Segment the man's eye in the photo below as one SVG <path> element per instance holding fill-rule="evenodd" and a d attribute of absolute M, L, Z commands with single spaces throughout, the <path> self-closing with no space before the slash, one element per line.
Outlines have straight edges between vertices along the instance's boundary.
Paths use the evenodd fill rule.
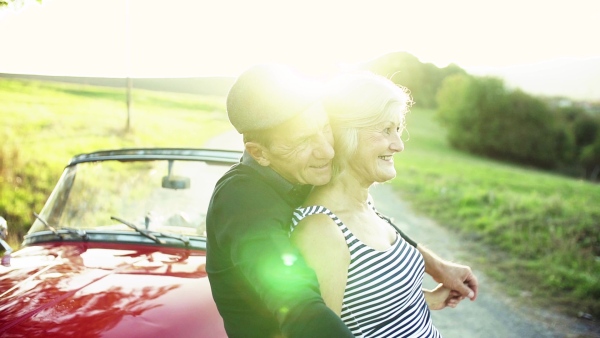
<path fill-rule="evenodd" d="M 384 133 L 389 135 L 391 132 L 391 128 L 386 128 L 382 131 L 384 131 Z"/>
<path fill-rule="evenodd" d="M 298 140 L 296 144 L 296 146 L 303 146 L 309 143 L 310 143 L 310 138 L 305 138 Z"/>

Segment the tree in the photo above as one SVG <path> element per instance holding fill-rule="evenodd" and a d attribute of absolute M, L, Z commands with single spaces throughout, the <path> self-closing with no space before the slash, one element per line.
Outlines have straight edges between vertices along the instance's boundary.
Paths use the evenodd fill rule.
<path fill-rule="evenodd" d="M 466 74 L 466 72 L 456 65 L 453 64 L 441 69 L 430 63 L 422 63 L 417 57 L 405 52 L 397 52 L 385 55 L 364 65 L 364 68 L 378 74 L 386 77 L 390 79 L 395 83 L 407 88 L 411 93 L 413 100 L 418 107 L 427 108 L 436 108 L 436 103 L 435 96 L 444 78 L 450 75 L 457 74 Z"/>
<path fill-rule="evenodd" d="M 575 138 L 576 145 L 581 148 L 591 144 L 596 140 L 597 136 L 600 131 L 600 120 L 589 115 L 584 113 L 582 113 L 576 117 L 576 118 L 573 122 L 573 131 Z"/>
<path fill-rule="evenodd" d="M 4 8 L 20 9 L 21 8 L 28 2 L 32 2 L 35 0 L 0 0 L 0 10 Z M 36 0 L 34 1 L 41 4 L 43 0 Z"/>
<path fill-rule="evenodd" d="M 565 155 L 571 146 L 564 134 L 564 128 L 559 125 L 556 117 L 545 102 L 520 90 L 508 93 L 508 101 L 509 105 L 504 116 L 506 120 L 505 126 L 511 129 L 504 133 L 505 138 L 501 144 L 510 145 L 506 152 L 507 156 L 519 162 L 545 168 L 553 168 L 564 162 Z"/>
<path fill-rule="evenodd" d="M 584 147 L 582 150 L 579 160 L 583 167 L 586 172 L 587 178 L 594 181 L 597 181 L 600 175 L 600 135 L 597 135 L 594 142 Z"/>
<path fill-rule="evenodd" d="M 501 80 L 493 78 L 478 79 L 467 75 L 454 75 L 445 79 L 442 86 L 438 92 L 437 99 L 438 106 L 437 117 L 448 130 L 448 142 L 456 148 L 479 154 L 495 157 L 499 154 L 494 153 L 494 141 L 497 137 L 494 131 L 499 129 L 497 125 L 502 121 L 496 117 L 506 108 L 504 88 Z"/>
<path fill-rule="evenodd" d="M 438 108 L 436 116 L 447 129 L 448 142 L 455 147 L 476 154 L 498 159 L 545 168 L 553 168 L 564 162 L 565 154 L 569 153 L 572 146 L 570 139 L 549 108 L 542 100 L 529 95 L 519 90 L 509 92 L 501 79 L 490 77 L 476 77 L 465 75 L 453 75 L 445 79 L 437 95 Z"/>

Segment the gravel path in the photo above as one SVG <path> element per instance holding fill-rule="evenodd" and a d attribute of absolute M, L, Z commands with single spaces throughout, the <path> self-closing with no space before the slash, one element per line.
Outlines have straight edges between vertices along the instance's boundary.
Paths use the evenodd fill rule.
<path fill-rule="evenodd" d="M 594 328 L 591 322 L 575 318 L 571 318 L 541 309 L 531 308 L 518 303 L 501 291 L 498 285 L 481 271 L 474 268 L 474 272 L 480 283 L 479 297 L 473 302 L 466 300 L 460 303 L 456 309 L 448 309 L 432 312 L 433 321 L 445 338 L 472 337 L 506 338 L 511 337 L 600 337 L 600 327 Z M 418 216 L 412 211 L 407 203 L 399 199 L 389 185 L 384 184 L 373 187 L 371 191 L 378 209 L 385 214 L 392 217 L 397 225 L 418 242 L 422 243 L 442 257 L 446 259 L 473 266 L 469 262 L 470 253 L 467 251 L 464 240 L 427 218 Z M 424 283 L 426 287 L 432 287 L 437 284 L 427 275 Z"/>
<path fill-rule="evenodd" d="M 600 337 L 600 326 L 596 323 L 575 318 L 568 318 L 562 315 L 541 309 L 532 308 L 519 304 L 515 300 L 500 291 L 498 285 L 481 271 L 473 269 L 480 283 L 480 292 L 476 301 L 465 300 L 455 309 L 448 309 L 432 312 L 434 323 L 445 338 L 474 337 L 499 338 L 528 337 L 560 338 L 565 337 Z M 414 239 L 430 248 L 443 258 L 469 265 L 469 253 L 465 247 L 465 241 L 429 219 L 417 215 L 411 211 L 410 206 L 395 194 L 390 185 L 383 184 L 372 187 L 371 192 L 374 197 L 378 210 L 393 218 L 396 224 Z M 228 132 L 213 139 L 206 143 L 204 147 L 239 150 L 243 148 L 240 135 L 234 132 Z M 436 283 L 427 275 L 424 283 L 425 287 L 433 287 Z"/>

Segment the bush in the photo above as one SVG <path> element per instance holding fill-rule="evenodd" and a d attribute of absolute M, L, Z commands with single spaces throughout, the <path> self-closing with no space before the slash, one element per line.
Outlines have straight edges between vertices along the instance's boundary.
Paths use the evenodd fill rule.
<path fill-rule="evenodd" d="M 600 130 L 600 119 L 596 118 L 584 113 L 580 113 L 575 119 L 572 124 L 572 128 L 575 139 L 576 146 L 581 149 L 584 147 L 594 143 Z"/>
<path fill-rule="evenodd" d="M 423 63 L 416 57 L 408 53 L 401 52 L 387 54 L 366 64 L 365 68 L 377 74 L 381 75 L 390 79 L 394 82 L 409 89 L 416 105 L 421 108 L 436 108 L 436 103 L 435 96 L 445 77 L 455 74 L 466 74 L 465 71 L 455 64 L 451 64 L 444 68 L 440 68 L 430 63 Z"/>
<path fill-rule="evenodd" d="M 19 151 L 13 147 L 4 146 L 0 152 L 0 213 L 7 221 L 9 225 L 9 242 L 18 243 L 33 221 L 33 211 L 39 211 L 51 191 L 61 172 L 61 166 L 40 161 L 36 159 L 23 160 Z M 49 171 L 54 171 L 54 176 L 49 174 Z"/>
<path fill-rule="evenodd" d="M 562 164 L 572 152 L 573 144 L 572 138 L 559 123 L 552 111 L 542 100 L 529 95 L 519 90 L 509 92 L 501 79 L 490 77 L 478 78 L 465 75 L 453 75 L 445 80 L 437 96 L 438 105 L 437 118 L 447 129 L 448 142 L 456 148 L 487 157 L 544 168 L 555 168 Z"/>
<path fill-rule="evenodd" d="M 580 155 L 579 160 L 580 164 L 583 166 L 587 178 L 593 181 L 597 181 L 600 175 L 600 134 L 598 134 L 594 143 L 588 145 L 583 148 Z"/>

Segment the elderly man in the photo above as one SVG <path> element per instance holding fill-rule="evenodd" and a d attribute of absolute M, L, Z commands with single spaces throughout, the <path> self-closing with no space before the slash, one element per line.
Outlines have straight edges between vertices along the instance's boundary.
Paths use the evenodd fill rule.
<path fill-rule="evenodd" d="M 317 85 L 299 76 L 286 67 L 274 65 L 260 65 L 249 69 L 238 78 L 227 96 L 227 111 L 230 121 L 239 133 L 243 134 L 245 149 L 241 162 L 233 166 L 218 182 L 213 193 L 207 216 L 207 271 L 215 301 L 222 317 L 229 337 L 352 337 L 351 333 L 338 316 L 327 307 L 321 297 L 316 276 L 290 242 L 288 235 L 293 210 L 302 203 L 312 186 L 326 184 L 331 178 L 331 165 L 334 154 L 332 133 L 325 113 L 319 102 L 320 92 Z M 478 283 L 468 267 L 446 262 L 402 234 L 404 238 L 423 254 L 426 264 L 426 271 L 437 281 L 467 297 L 475 300 Z"/>

